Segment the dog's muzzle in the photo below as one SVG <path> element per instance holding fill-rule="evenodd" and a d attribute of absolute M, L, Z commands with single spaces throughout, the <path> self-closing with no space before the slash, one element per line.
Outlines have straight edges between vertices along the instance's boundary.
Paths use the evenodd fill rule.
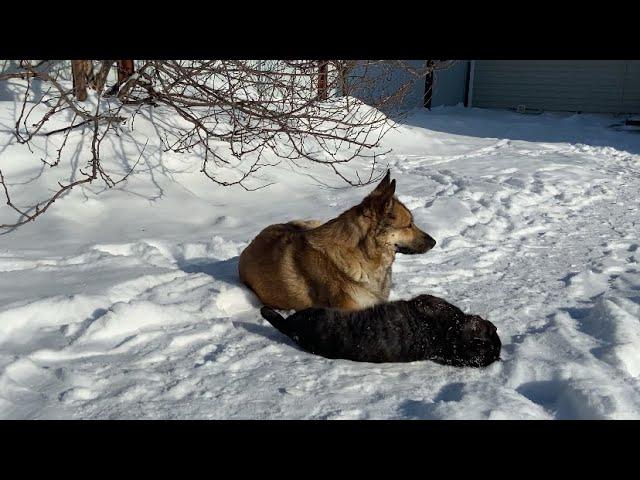
<path fill-rule="evenodd" d="M 402 246 L 396 245 L 396 252 L 409 255 L 414 254 L 420 254 L 425 253 L 432 249 L 436 245 L 436 241 L 429 235 L 425 234 L 423 238 L 421 238 L 419 242 L 415 242 L 411 245 L 404 245 Z"/>

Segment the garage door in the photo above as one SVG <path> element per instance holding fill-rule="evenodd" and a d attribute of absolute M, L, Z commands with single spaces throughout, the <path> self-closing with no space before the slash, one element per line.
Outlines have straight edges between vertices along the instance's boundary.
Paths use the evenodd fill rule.
<path fill-rule="evenodd" d="M 566 111 L 632 113 L 640 112 L 640 61 L 564 61 L 560 60 L 542 61 L 534 60 L 514 61 L 498 60 L 500 61 L 481 60 L 474 62 L 472 101 L 473 107 L 504 108 L 515 108 L 519 105 L 524 105 L 528 108 L 555 111 Z"/>

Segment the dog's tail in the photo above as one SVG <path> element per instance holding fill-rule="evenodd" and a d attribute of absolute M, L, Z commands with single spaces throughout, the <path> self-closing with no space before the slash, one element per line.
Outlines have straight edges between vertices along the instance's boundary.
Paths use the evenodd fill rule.
<path fill-rule="evenodd" d="M 288 324 L 285 318 L 273 309 L 267 306 L 263 306 L 260 311 L 263 318 L 273 325 L 277 329 L 289 337 L 289 331 Z"/>

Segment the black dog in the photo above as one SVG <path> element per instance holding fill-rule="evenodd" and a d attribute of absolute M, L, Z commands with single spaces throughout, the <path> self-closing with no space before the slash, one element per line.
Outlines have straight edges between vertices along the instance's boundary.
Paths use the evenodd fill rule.
<path fill-rule="evenodd" d="M 262 316 L 280 331 L 291 338 L 306 351 L 329 358 L 339 358 L 365 362 L 408 362 L 420 360 L 431 360 L 445 365 L 483 367 L 499 359 L 501 344 L 494 325 L 478 316 L 464 314 L 460 309 L 441 299 L 430 295 L 421 295 L 409 301 L 402 300 L 378 305 L 363 310 L 348 311 L 320 308 L 310 308 L 298 312 L 286 318 L 267 306 L 261 309 Z"/>

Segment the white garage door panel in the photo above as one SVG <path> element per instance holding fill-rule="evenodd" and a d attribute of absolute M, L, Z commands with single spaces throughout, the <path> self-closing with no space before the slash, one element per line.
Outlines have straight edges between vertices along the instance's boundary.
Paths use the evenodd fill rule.
<path fill-rule="evenodd" d="M 484 60 L 475 62 L 473 98 L 473 106 L 496 108 L 512 108 L 522 104 L 528 107 L 548 110 L 598 112 L 631 112 L 640 111 L 640 62 L 634 61 L 493 61 Z"/>

